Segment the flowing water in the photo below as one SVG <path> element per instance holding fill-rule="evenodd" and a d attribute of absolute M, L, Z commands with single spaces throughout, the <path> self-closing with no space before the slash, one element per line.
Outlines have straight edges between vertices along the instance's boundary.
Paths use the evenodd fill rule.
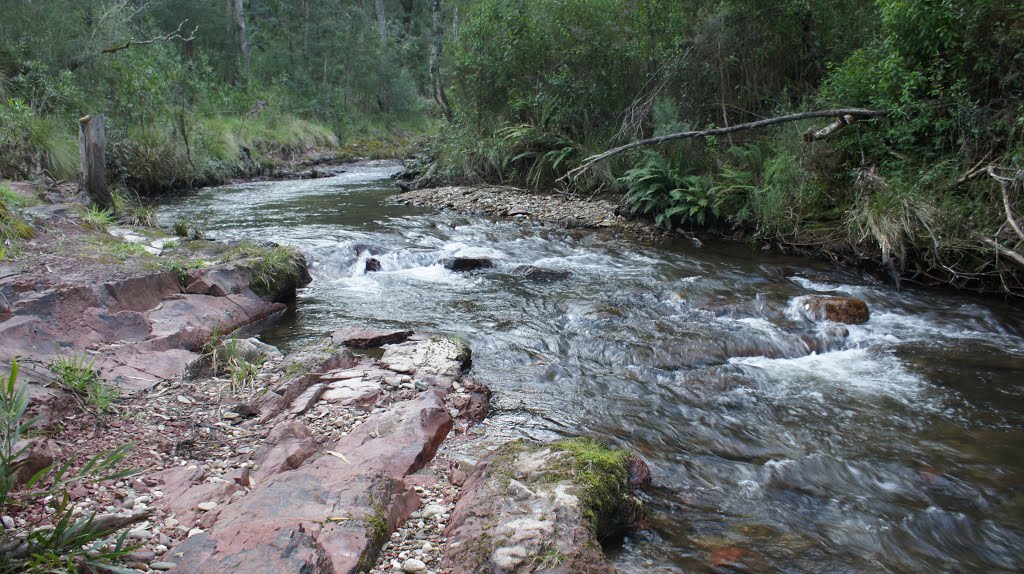
<path fill-rule="evenodd" d="M 287 349 L 320 338 L 345 322 L 462 334 L 474 349 L 473 373 L 495 391 L 494 407 L 486 428 L 493 441 L 519 437 L 545 439 L 578 434 L 594 435 L 641 453 L 651 466 L 656 485 L 648 495 L 649 528 L 631 534 L 611 551 L 618 569 L 627 572 L 1012 572 L 1024 569 L 1024 312 L 996 302 L 925 291 L 894 292 L 813 261 L 771 255 L 742 246 L 693 247 L 683 243 L 639 244 L 604 234 L 433 212 L 385 203 L 395 193 L 384 179 L 398 170 L 395 163 L 375 161 L 329 179 L 242 184 L 206 190 L 162 208 L 165 223 L 180 217 L 201 218 L 212 237 L 268 239 L 300 248 L 310 258 L 314 283 L 300 292 L 296 313 L 266 338 Z M 805 321 L 800 298 L 813 294 L 852 295 L 868 302 L 872 320 L 847 330 Z M 446 256 L 492 256 L 496 269 L 454 274 L 437 263 Z M 569 279 L 535 283 L 509 272 L 520 264 L 572 272 Z M 380 260 L 381 272 L 365 274 L 366 257 Z"/>

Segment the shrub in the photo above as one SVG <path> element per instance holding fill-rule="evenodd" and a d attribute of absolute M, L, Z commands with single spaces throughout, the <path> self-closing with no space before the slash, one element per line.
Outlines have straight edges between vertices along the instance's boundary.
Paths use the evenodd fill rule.
<path fill-rule="evenodd" d="M 82 217 L 82 222 L 85 227 L 98 231 L 105 231 L 108 226 L 113 225 L 115 221 L 114 215 L 109 211 L 94 205 L 85 211 Z"/>
<path fill-rule="evenodd" d="M 86 403 L 101 413 L 106 412 L 121 393 L 118 389 L 103 383 L 94 367 L 95 359 L 86 355 L 81 355 L 74 353 L 70 355 L 59 355 L 49 365 L 50 370 L 57 376 L 59 383 L 67 389 L 84 398 Z"/>

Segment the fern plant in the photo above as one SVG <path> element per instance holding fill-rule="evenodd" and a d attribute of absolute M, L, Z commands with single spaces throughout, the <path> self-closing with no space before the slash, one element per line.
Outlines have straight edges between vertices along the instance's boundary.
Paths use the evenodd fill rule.
<path fill-rule="evenodd" d="M 683 175 L 668 159 L 651 152 L 644 163 L 627 171 L 618 181 L 626 186 L 628 191 L 624 201 L 632 213 L 653 216 L 656 224 L 665 229 L 670 229 L 678 224 L 686 224 L 704 226 L 716 220 L 720 213 L 720 202 L 715 189 L 707 178 L 699 175 Z"/>

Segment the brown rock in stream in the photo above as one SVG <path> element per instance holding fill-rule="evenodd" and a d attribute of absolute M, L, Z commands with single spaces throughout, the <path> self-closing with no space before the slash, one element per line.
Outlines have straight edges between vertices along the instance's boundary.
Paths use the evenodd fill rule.
<path fill-rule="evenodd" d="M 494 263 L 491 258 L 483 257 L 454 257 L 441 260 L 442 266 L 449 270 L 457 272 L 469 271 L 494 267 Z"/>
<path fill-rule="evenodd" d="M 803 299 L 801 303 L 806 316 L 813 320 L 827 320 L 847 324 L 859 324 L 867 322 L 870 317 L 869 309 L 864 301 L 855 298 L 810 296 Z"/>

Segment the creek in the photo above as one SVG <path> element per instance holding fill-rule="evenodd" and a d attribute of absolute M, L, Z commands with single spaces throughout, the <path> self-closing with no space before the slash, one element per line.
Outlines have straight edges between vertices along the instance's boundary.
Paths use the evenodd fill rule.
<path fill-rule="evenodd" d="M 400 168 L 395 162 L 368 162 L 333 178 L 241 184 L 209 189 L 166 203 L 159 212 L 164 224 L 181 217 L 201 220 L 211 238 L 269 240 L 301 248 L 310 260 L 313 284 L 300 291 L 294 314 L 263 338 L 285 350 L 320 339 L 342 323 L 403 327 L 465 336 L 473 349 L 473 375 L 494 389 L 492 412 L 484 428 L 489 442 L 525 437 L 543 440 L 584 433 L 633 450 L 650 463 L 655 485 L 646 498 L 650 527 L 630 534 L 610 552 L 623 572 L 1014 572 L 1024 567 L 1024 311 L 999 302 L 926 290 L 893 291 L 821 262 L 766 253 L 745 245 L 711 244 L 699 249 L 680 239 L 649 244 L 618 239 L 609 233 L 442 213 L 387 203 L 397 191 L 385 180 Z M 871 321 L 845 328 L 808 321 L 801 315 L 801 297 L 818 294 L 852 296 L 868 302 Z M 494 269 L 463 273 L 448 272 L 438 261 L 453 256 L 484 256 L 497 261 Z M 518 264 L 571 272 L 570 278 L 538 283 L 511 273 Z M 368 256 L 380 260 L 380 272 L 365 272 Z"/>

